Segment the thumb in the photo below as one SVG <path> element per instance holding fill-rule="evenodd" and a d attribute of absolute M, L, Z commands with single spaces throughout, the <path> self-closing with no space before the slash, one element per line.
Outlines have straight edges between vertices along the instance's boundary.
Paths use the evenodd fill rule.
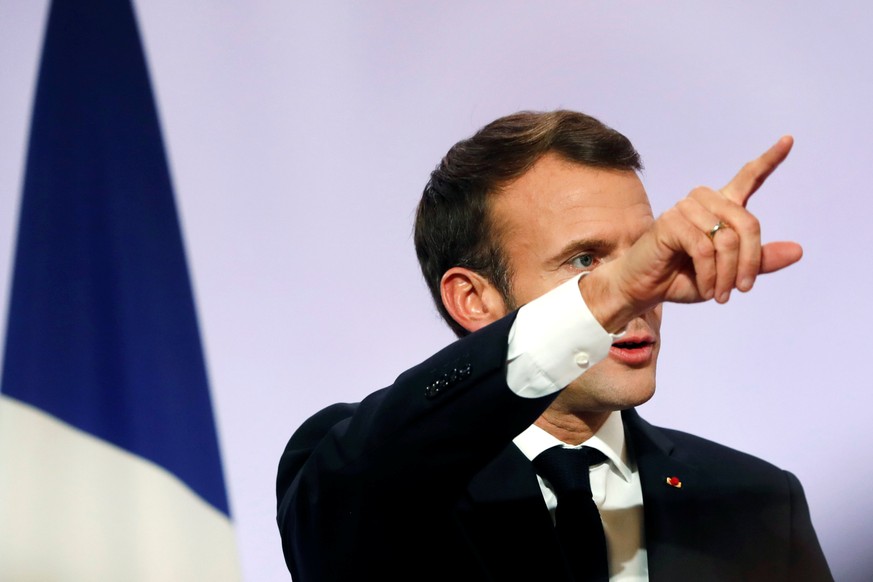
<path fill-rule="evenodd" d="M 798 243 L 792 242 L 771 242 L 762 247 L 762 257 L 759 273 L 765 274 L 775 272 L 791 265 L 799 261 L 803 254 L 802 248 Z"/>

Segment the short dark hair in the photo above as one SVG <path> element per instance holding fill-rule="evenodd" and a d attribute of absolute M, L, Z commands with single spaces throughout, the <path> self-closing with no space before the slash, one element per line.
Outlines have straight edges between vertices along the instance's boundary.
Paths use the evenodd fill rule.
<path fill-rule="evenodd" d="M 579 112 L 559 110 L 550 112 L 524 111 L 500 118 L 488 124 L 471 137 L 454 144 L 431 175 L 417 209 L 414 236 L 415 247 L 420 267 L 440 314 L 460 338 L 469 333 L 450 316 L 441 299 L 440 282 L 446 271 L 455 266 L 471 269 L 489 280 L 507 301 L 511 301 L 511 269 L 502 250 L 500 236 L 489 212 L 490 195 L 526 172 L 546 153 L 554 152 L 571 162 L 593 167 L 633 171 L 642 170 L 641 157 L 627 138 L 594 118 Z"/>

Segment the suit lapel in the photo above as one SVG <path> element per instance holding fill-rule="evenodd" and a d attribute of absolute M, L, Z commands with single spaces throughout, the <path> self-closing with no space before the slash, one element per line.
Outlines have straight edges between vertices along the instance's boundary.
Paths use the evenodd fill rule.
<path fill-rule="evenodd" d="M 708 557 L 709 553 L 700 545 L 714 525 L 710 520 L 712 508 L 706 500 L 706 487 L 702 482 L 702 477 L 696 466 L 683 460 L 672 441 L 662 432 L 641 419 L 634 409 L 622 412 L 632 451 L 638 466 L 643 496 L 648 568 L 650 580 L 721 579 L 719 571 Z"/>

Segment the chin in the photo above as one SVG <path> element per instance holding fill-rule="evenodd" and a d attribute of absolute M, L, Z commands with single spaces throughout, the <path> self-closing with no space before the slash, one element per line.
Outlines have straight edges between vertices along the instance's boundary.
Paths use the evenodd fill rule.
<path fill-rule="evenodd" d="M 572 408 L 582 411 L 609 411 L 629 409 L 640 405 L 651 399 L 655 392 L 654 374 L 649 373 L 641 374 L 642 370 L 636 370 L 630 375 L 635 377 L 620 377 L 623 375 L 608 375 L 596 374 L 593 369 L 566 388 L 562 397 L 572 402 Z"/>
<path fill-rule="evenodd" d="M 607 393 L 601 395 L 617 404 L 617 409 L 621 410 L 638 406 L 647 402 L 655 395 L 656 385 L 654 364 L 643 368 L 635 369 L 624 369 L 608 376 L 600 378 L 600 387 L 607 387 Z"/>
<path fill-rule="evenodd" d="M 649 401 L 654 396 L 655 390 L 654 384 L 649 388 L 637 391 L 630 395 L 628 399 L 620 409 L 622 410 L 639 406 Z"/>

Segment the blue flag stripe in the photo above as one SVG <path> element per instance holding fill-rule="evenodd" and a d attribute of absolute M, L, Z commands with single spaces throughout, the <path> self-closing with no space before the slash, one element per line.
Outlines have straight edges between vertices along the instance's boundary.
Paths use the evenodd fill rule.
<path fill-rule="evenodd" d="M 114 0 L 55 0 L 50 11 L 34 107 L 13 278 L 2 384 L 3 393 L 38 407 L 71 424 L 165 467 L 222 512 L 229 514 L 205 367 L 179 225 L 156 110 L 131 3 Z"/>

